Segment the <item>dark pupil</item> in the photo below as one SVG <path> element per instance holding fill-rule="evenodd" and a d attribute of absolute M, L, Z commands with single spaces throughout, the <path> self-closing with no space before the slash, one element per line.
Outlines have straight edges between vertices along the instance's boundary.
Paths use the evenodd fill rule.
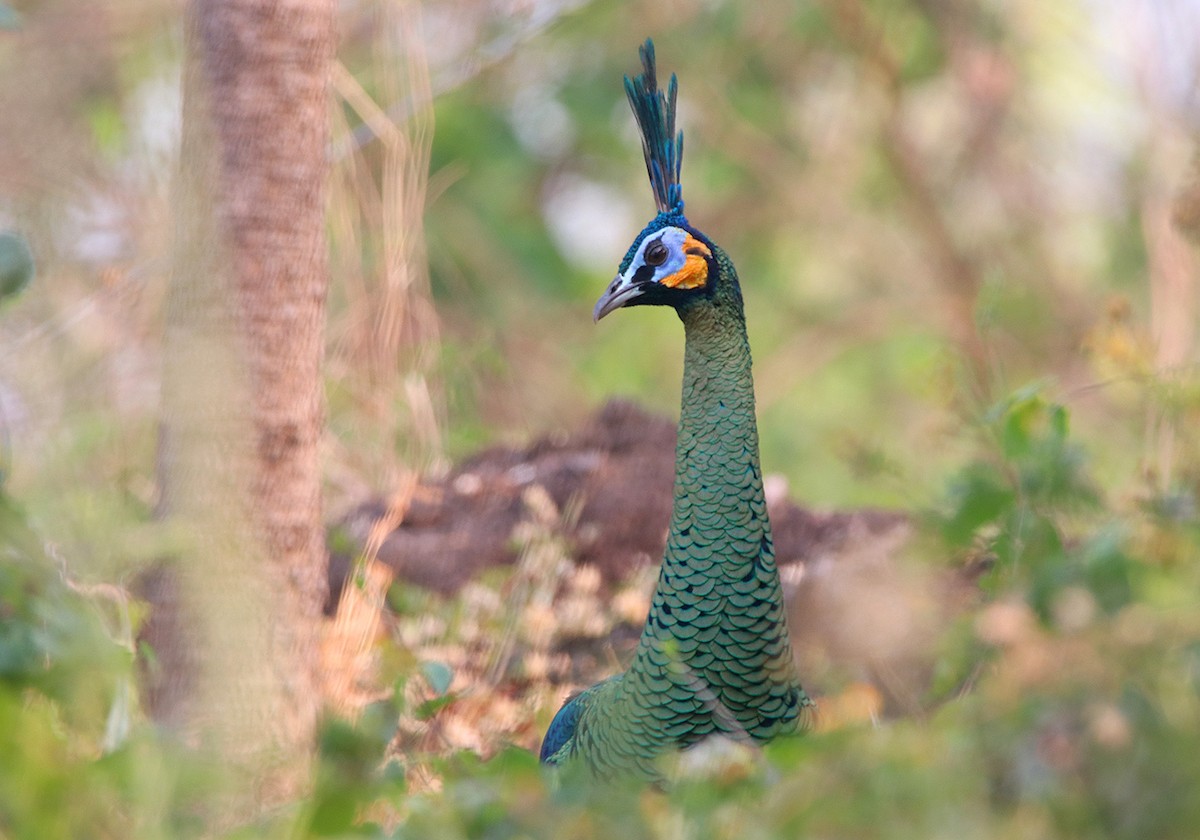
<path fill-rule="evenodd" d="M 667 248 L 660 241 L 656 241 L 649 246 L 646 251 L 644 257 L 646 263 L 653 266 L 661 265 L 666 259 L 668 252 Z"/>

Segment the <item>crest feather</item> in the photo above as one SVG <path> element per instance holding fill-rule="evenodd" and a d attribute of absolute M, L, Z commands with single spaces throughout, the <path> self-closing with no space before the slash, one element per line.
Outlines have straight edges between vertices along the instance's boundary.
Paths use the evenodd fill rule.
<path fill-rule="evenodd" d="M 658 88 L 653 41 L 649 38 L 639 50 L 644 72 L 632 79 L 625 75 L 625 89 L 640 131 L 647 170 L 658 211 L 665 213 L 681 213 L 683 209 L 680 180 L 683 139 L 683 132 L 675 129 L 677 86 L 676 76 L 672 73 L 666 93 Z"/>

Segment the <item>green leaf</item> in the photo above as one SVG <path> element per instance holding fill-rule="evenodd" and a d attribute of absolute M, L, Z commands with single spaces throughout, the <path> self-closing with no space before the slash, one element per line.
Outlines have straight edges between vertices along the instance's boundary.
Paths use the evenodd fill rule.
<path fill-rule="evenodd" d="M 433 692 L 437 695 L 445 695 L 449 688 L 453 678 L 453 671 L 446 663 L 435 661 L 421 662 L 421 671 Z"/>
<path fill-rule="evenodd" d="M 336 836 L 347 832 L 353 825 L 359 806 L 358 798 L 346 791 L 338 791 L 334 794 L 320 797 L 312 814 L 309 830 L 313 836 Z"/>
<path fill-rule="evenodd" d="M 380 781 L 394 793 L 401 794 L 407 789 L 407 769 L 402 762 L 393 757 L 386 761 L 379 774 Z"/>
<path fill-rule="evenodd" d="M 1040 398 L 1034 397 L 1014 403 L 1004 419 L 1001 438 L 1003 453 L 1006 458 L 1015 460 L 1023 458 L 1029 454 L 1034 444 L 1036 425 L 1043 412 L 1044 406 Z"/>
<path fill-rule="evenodd" d="M 23 238 L 12 232 L 0 232 L 0 300 L 14 296 L 22 291 L 30 282 L 34 275 L 35 267 L 32 254 Z M 4 7 L 0 5 L 0 25 L 2 25 Z"/>
<path fill-rule="evenodd" d="M 952 492 L 953 508 L 950 516 L 943 524 L 943 535 L 950 542 L 957 545 L 964 545 L 970 542 L 980 527 L 1000 519 L 1015 501 L 1015 495 L 996 470 L 986 464 L 976 463 L 967 467 L 956 480 Z"/>
<path fill-rule="evenodd" d="M 457 695 L 453 694 L 447 694 L 428 700 L 418 705 L 414 712 L 416 717 L 420 720 L 428 720 L 433 717 L 436 713 L 457 699 Z"/>
<path fill-rule="evenodd" d="M 1139 567 L 1124 551 L 1124 536 L 1119 528 L 1110 527 L 1099 532 L 1082 549 L 1083 577 L 1101 609 L 1111 616 L 1133 600 L 1135 580 Z"/>
<path fill-rule="evenodd" d="M 1069 415 L 1065 407 L 1058 405 L 1053 405 L 1050 411 L 1050 427 L 1052 435 L 1052 439 L 1059 444 L 1065 443 L 1069 435 Z"/>
<path fill-rule="evenodd" d="M 7 4 L 0 3 L 0 29 L 7 30 L 16 30 L 21 28 L 22 24 L 22 17 L 17 11 Z"/>

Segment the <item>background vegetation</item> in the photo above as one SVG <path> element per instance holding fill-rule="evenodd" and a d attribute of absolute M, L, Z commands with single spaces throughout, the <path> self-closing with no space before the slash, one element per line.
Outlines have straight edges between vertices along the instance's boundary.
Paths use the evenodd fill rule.
<path fill-rule="evenodd" d="M 488 444 L 575 425 L 604 398 L 623 393 L 664 412 L 675 411 L 681 360 L 680 328 L 663 311 L 635 310 L 592 327 L 589 308 L 652 207 L 619 77 L 635 69 L 637 43 L 653 35 L 662 66 L 680 75 L 688 215 L 734 256 L 745 288 L 757 374 L 764 461 L 805 505 L 902 507 L 924 524 L 911 562 L 947 568 L 974 554 L 993 558 L 980 601 L 937 642 L 933 682 L 916 715 L 840 726 L 690 771 L 671 793 L 641 792 L 601 807 L 569 783 L 554 794 L 529 753 L 562 695 L 536 676 L 534 635 L 505 606 L 542 603 L 538 569 L 556 563 L 551 514 L 528 534 L 521 567 L 483 580 L 453 600 L 400 591 L 389 636 L 362 674 L 331 677 L 330 705 L 344 715 L 324 728 L 315 793 L 235 835 L 473 837 L 1191 837 L 1200 818 L 1199 380 L 1195 368 L 1198 190 L 1194 177 L 1200 18 L 1189 1 L 1124 4 L 905 0 L 487 3 L 342 3 L 330 231 L 334 270 L 328 357 L 327 509 L 333 515 Z M 39 265 L 35 283 L 0 315 L 0 397 L 7 446 L 0 532 L 0 836 L 185 836 L 205 830 L 201 793 L 219 774 L 145 721 L 133 689 L 139 608 L 130 583 L 169 539 L 152 526 L 161 320 L 171 225 L 170 188 L 178 151 L 179 7 L 168 2 L 40 0 L 1 5 L 0 66 L 0 224 L 27 239 Z M 520 696 L 497 692 L 505 654 L 487 640 L 516 638 L 526 655 Z"/>

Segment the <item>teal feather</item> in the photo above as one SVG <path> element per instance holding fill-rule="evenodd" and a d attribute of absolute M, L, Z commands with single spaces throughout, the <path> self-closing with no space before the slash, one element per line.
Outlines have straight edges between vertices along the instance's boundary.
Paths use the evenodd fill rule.
<path fill-rule="evenodd" d="M 677 91 L 677 77 L 672 73 L 666 94 L 658 88 L 654 47 L 652 40 L 648 39 L 639 51 L 644 71 L 634 79 L 624 78 L 625 90 L 639 126 L 647 170 L 658 209 L 661 213 L 675 213 L 682 216 L 683 208 L 680 181 L 683 141 L 683 131 L 676 132 L 675 124 Z"/>

